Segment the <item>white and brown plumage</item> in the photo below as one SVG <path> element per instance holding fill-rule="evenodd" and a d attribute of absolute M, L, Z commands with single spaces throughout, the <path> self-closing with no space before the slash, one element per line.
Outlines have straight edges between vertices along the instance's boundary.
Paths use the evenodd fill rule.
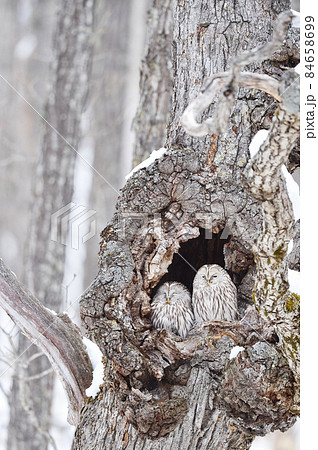
<path fill-rule="evenodd" d="M 193 324 L 194 318 L 191 306 L 191 295 L 188 289 L 182 284 L 178 282 L 167 282 L 160 286 L 153 299 L 151 306 L 151 319 L 154 326 L 157 330 L 165 329 L 173 332 L 185 339 Z"/>
<path fill-rule="evenodd" d="M 205 265 L 201 267 L 194 278 L 192 302 L 195 320 L 198 323 L 209 321 L 228 320 L 228 321 L 235 320 L 237 316 L 237 291 L 235 286 L 225 269 L 215 263 L 211 265 Z"/>

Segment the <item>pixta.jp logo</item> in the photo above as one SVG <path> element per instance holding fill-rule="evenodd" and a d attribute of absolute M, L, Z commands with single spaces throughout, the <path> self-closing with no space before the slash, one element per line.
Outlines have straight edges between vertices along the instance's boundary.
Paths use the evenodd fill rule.
<path fill-rule="evenodd" d="M 96 211 L 92 210 L 87 210 L 85 206 L 75 204 L 72 202 L 61 208 L 53 214 L 51 216 L 51 240 L 58 242 L 64 245 L 70 245 L 73 249 L 78 250 L 80 243 L 84 243 L 96 235 L 96 221 L 95 217 Z"/>

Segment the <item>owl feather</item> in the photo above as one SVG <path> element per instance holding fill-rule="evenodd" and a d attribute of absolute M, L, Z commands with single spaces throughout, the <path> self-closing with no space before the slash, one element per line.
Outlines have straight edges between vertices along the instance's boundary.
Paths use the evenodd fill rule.
<path fill-rule="evenodd" d="M 167 282 L 160 286 L 153 299 L 151 306 L 151 319 L 154 326 L 157 330 L 165 329 L 179 335 L 184 339 L 185 339 L 193 324 L 194 318 L 191 306 L 191 295 L 188 289 L 182 284 L 178 282 Z"/>

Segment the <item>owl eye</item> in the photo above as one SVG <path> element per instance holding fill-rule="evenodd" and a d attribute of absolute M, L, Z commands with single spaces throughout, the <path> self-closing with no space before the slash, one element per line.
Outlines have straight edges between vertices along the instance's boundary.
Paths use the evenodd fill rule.
<path fill-rule="evenodd" d="M 201 276 L 203 277 L 201 278 L 206 279 L 206 276 L 204 275 Z"/>
<path fill-rule="evenodd" d="M 217 276 L 218 275 L 213 275 L 213 278 L 216 278 Z"/>

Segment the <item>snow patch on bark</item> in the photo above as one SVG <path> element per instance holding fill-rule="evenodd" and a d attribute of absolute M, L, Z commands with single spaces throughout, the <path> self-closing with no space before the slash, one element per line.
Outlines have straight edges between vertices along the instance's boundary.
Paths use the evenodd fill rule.
<path fill-rule="evenodd" d="M 288 255 L 292 252 L 294 243 L 293 244 L 293 239 L 291 239 L 288 245 L 287 254 Z"/>
<path fill-rule="evenodd" d="M 284 176 L 289 197 L 292 203 L 295 221 L 296 221 L 300 218 L 300 214 L 299 193 L 299 187 L 292 175 L 288 172 L 287 168 L 283 164 L 282 168 L 282 172 Z"/>
<path fill-rule="evenodd" d="M 253 138 L 249 146 L 249 150 L 250 152 L 251 158 L 253 158 L 259 150 L 261 146 L 266 139 L 269 133 L 269 130 L 262 129 L 258 131 Z"/>
<path fill-rule="evenodd" d="M 288 275 L 289 289 L 290 291 L 299 295 L 300 295 L 300 272 L 289 269 L 288 270 Z"/>
<path fill-rule="evenodd" d="M 291 11 L 293 13 L 292 26 L 296 28 L 300 28 L 300 12 L 293 10 L 292 8 Z"/>
<path fill-rule="evenodd" d="M 232 348 L 229 358 L 230 360 L 235 358 L 240 352 L 244 350 L 244 347 L 238 346 L 236 346 Z"/>
<path fill-rule="evenodd" d="M 154 150 L 151 154 L 147 159 L 143 161 L 132 170 L 129 174 L 125 176 L 126 181 L 136 172 L 143 168 L 145 168 L 149 166 L 151 164 L 157 159 L 158 159 L 163 156 L 166 150 L 166 148 L 161 148 L 158 150 Z"/>
<path fill-rule="evenodd" d="M 92 383 L 90 387 L 86 389 L 86 393 L 87 397 L 95 397 L 100 390 L 99 386 L 104 383 L 103 382 L 104 368 L 102 358 L 102 353 L 97 345 L 86 337 L 84 337 L 83 342 L 87 349 L 88 354 L 93 368 L 93 378 Z"/>

